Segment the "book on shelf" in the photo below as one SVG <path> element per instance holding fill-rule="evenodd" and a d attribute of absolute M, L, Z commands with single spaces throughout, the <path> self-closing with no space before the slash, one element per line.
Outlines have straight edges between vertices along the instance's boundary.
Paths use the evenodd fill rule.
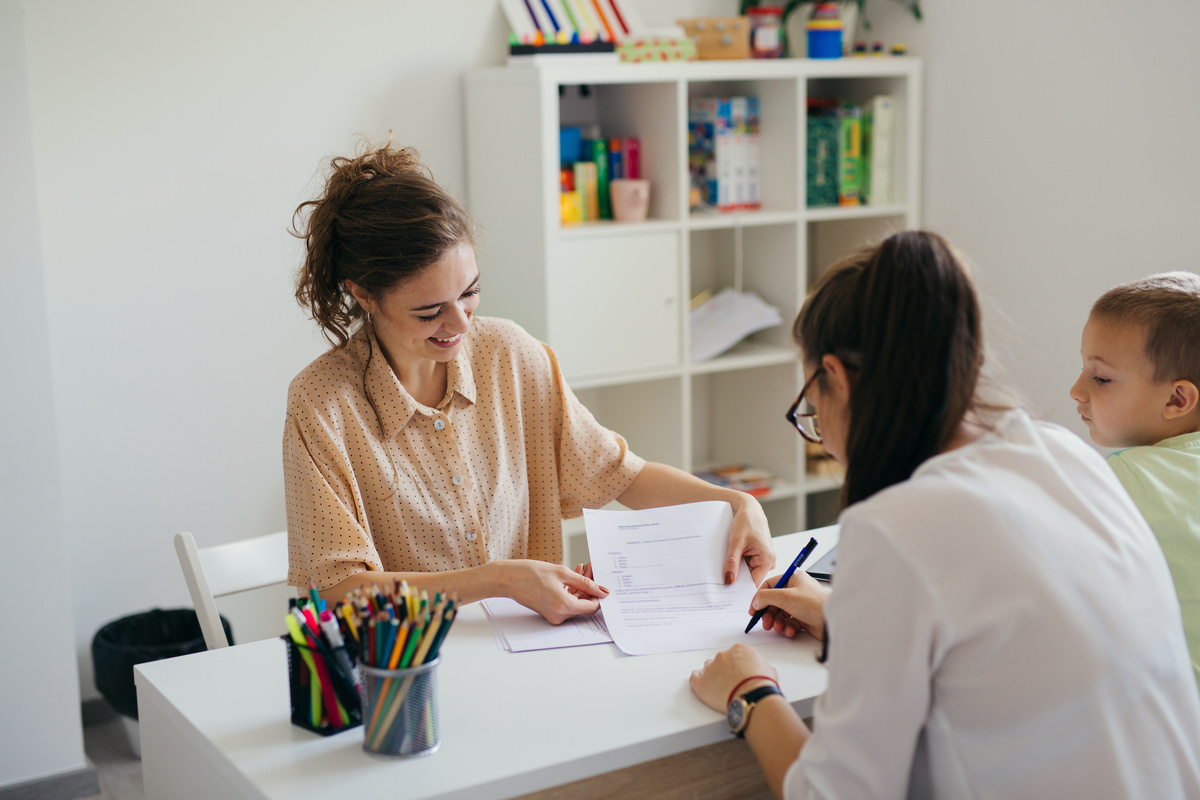
<path fill-rule="evenodd" d="M 698 477 L 710 483 L 748 493 L 756 497 L 763 497 L 771 492 L 778 480 L 776 476 L 769 472 L 746 464 L 732 464 L 705 470 L 700 470 L 693 473 Z"/>
<path fill-rule="evenodd" d="M 564 196 L 560 200 L 562 225 L 568 225 L 582 221 L 591 222 L 603 219 L 612 219 L 610 183 L 615 178 L 640 178 L 640 153 L 639 140 L 635 137 L 604 137 L 599 134 L 599 126 L 592 125 L 588 130 L 588 136 L 584 137 L 584 130 L 576 126 L 562 126 L 559 133 L 559 150 L 561 175 L 560 191 Z M 578 198 L 565 196 L 571 193 L 577 194 Z"/>
<path fill-rule="evenodd" d="M 625 177 L 623 158 L 623 150 L 620 138 L 610 138 L 608 142 L 609 180 L 615 180 L 624 179 Z"/>
<path fill-rule="evenodd" d="M 863 108 L 855 103 L 844 103 L 839 110 L 839 157 L 838 206 L 857 206 L 862 204 L 862 191 L 864 179 L 863 140 Z"/>
<path fill-rule="evenodd" d="M 811 97 L 808 101 L 806 128 L 806 202 L 809 207 L 828 206 L 888 205 L 894 202 L 896 99 L 890 95 L 877 95 L 862 105 L 853 102 Z"/>
<path fill-rule="evenodd" d="M 596 177 L 598 219 L 612 219 L 612 214 L 609 187 L 609 147 L 607 138 L 588 139 L 585 145 L 585 157 L 595 163 Z"/>
<path fill-rule="evenodd" d="M 806 129 L 806 194 L 808 207 L 837 205 L 838 193 L 838 136 L 839 126 L 836 101 L 810 98 L 808 102 Z"/>
<path fill-rule="evenodd" d="M 589 161 L 579 161 L 574 164 L 575 189 L 580 195 L 581 221 L 594 221 L 599 219 L 599 199 L 597 187 L 597 176 L 596 163 Z"/>
<path fill-rule="evenodd" d="M 876 95 L 866 105 L 864 115 L 864 141 L 865 149 L 864 160 L 867 166 L 865 173 L 865 196 L 867 205 L 886 205 L 893 202 L 893 192 L 895 149 L 895 98 L 889 95 Z"/>

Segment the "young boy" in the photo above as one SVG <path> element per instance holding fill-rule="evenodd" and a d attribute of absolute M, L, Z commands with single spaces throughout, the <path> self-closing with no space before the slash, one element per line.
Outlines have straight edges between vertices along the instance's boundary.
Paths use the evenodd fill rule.
<path fill-rule="evenodd" d="M 1181 606 L 1185 631 L 1198 683 L 1200 679 L 1200 398 L 1200 276 L 1186 272 L 1168 272 L 1118 286 L 1103 294 L 1095 303 L 1082 334 L 1083 371 L 1070 392 L 1095 444 L 1120 449 L 1108 456 L 1109 462 L 1154 531 L 1166 556 Z"/>

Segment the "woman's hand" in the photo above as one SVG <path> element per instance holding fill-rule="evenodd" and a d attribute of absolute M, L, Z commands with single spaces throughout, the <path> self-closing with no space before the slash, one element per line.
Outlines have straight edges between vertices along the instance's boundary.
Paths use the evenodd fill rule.
<path fill-rule="evenodd" d="M 575 569 L 575 573 L 589 580 L 594 580 L 594 576 L 592 571 L 591 562 L 578 564 Z M 568 587 L 568 591 L 574 596 L 581 599 L 587 599 L 591 596 L 587 592 L 573 587 Z"/>
<path fill-rule="evenodd" d="M 751 571 L 751 577 L 756 585 L 761 585 L 763 578 L 777 562 L 766 517 L 757 500 L 749 494 L 738 493 L 740 502 L 733 504 L 734 516 L 730 530 L 728 550 L 723 570 L 725 585 L 732 584 L 736 578 L 743 557 Z"/>
<path fill-rule="evenodd" d="M 743 693 L 778 680 L 776 671 L 754 648 L 739 643 L 708 660 L 701 669 L 692 672 L 689 682 L 692 690 L 706 705 L 724 713 L 731 693 L 741 681 L 752 676 L 765 676 L 770 679 L 757 679 L 745 682 L 738 690 Z"/>
<path fill-rule="evenodd" d="M 562 566 L 534 560 L 521 559 L 492 562 L 500 572 L 500 593 L 537 612 L 555 625 L 576 616 L 594 614 L 599 608 L 599 599 L 610 593 L 585 575 Z"/>
<path fill-rule="evenodd" d="M 786 588 L 776 589 L 772 588 L 780 576 L 772 576 L 764 582 L 752 601 L 751 613 L 763 608 L 768 609 L 762 618 L 763 629 L 775 631 L 791 638 L 804 629 L 820 640 L 824 640 L 824 605 L 830 590 L 802 569 L 794 572 Z"/>

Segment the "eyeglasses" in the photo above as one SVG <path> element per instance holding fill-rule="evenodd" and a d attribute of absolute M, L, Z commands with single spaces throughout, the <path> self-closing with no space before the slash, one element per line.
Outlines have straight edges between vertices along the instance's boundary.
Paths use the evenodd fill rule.
<path fill-rule="evenodd" d="M 796 400 L 788 410 L 786 416 L 787 420 L 791 423 L 805 440 L 815 444 L 822 444 L 822 437 L 820 433 L 817 416 L 811 405 L 805 401 L 805 395 L 811 385 L 824 371 L 823 367 L 817 369 L 804 385 Z"/>

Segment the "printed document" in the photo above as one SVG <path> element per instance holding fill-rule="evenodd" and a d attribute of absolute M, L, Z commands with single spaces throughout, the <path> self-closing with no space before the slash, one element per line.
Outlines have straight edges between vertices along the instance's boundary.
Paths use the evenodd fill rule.
<path fill-rule="evenodd" d="M 734 584 L 723 586 L 723 570 L 733 512 L 727 502 L 712 501 L 636 511 L 614 510 L 584 510 L 584 519 L 594 578 L 612 593 L 600 601 L 609 633 L 620 650 L 635 655 L 728 647 L 737 642 L 753 644 L 779 640 L 759 627 L 747 635 L 743 632 L 750 618 L 748 609 L 756 589 L 748 568 L 743 561 Z"/>
<path fill-rule="evenodd" d="M 606 628 L 602 612 L 570 619 L 556 626 L 537 613 L 509 598 L 493 597 L 481 601 L 491 623 L 498 648 L 514 652 L 519 652 L 605 643 L 613 641 Z"/>

